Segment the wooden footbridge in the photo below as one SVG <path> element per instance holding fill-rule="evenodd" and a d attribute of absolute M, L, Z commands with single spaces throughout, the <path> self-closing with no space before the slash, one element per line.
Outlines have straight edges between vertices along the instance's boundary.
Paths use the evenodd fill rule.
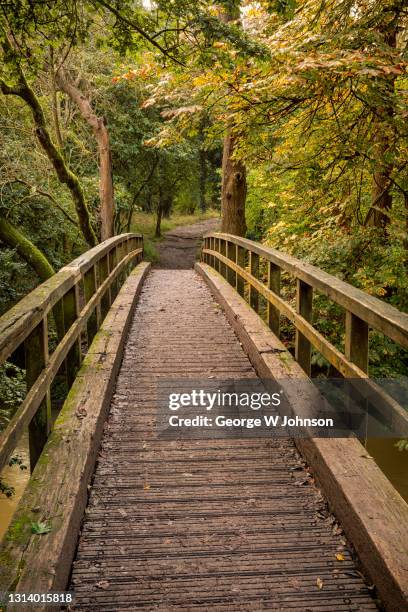
<path fill-rule="evenodd" d="M 204 238 L 201 260 L 194 270 L 151 269 L 143 259 L 143 237 L 129 233 L 110 239 L 80 257 L 26 297 L 0 319 L 0 364 L 19 352 L 25 355 L 27 396 L 0 437 L 0 466 L 6 465 L 22 434 L 29 428 L 31 478 L 4 539 L 0 554 L 0 592 L 23 593 L 75 592 L 70 610 L 254 610 L 352 611 L 377 609 L 378 597 L 387 611 L 408 610 L 408 507 L 357 439 L 199 439 L 166 440 L 156 434 L 157 385 L 162 378 L 244 379 L 256 377 L 309 381 L 312 345 L 345 377 L 368 380 L 369 328 L 377 329 L 402 346 L 408 347 L 408 316 L 319 270 L 275 250 L 229 235 L 213 233 Z M 313 291 L 345 308 L 345 352 L 338 350 L 316 329 L 313 319 Z M 295 359 L 279 340 L 279 324 L 283 315 L 296 327 Z M 304 415 L 315 399 L 312 383 L 300 397 L 289 384 L 286 390 L 292 404 Z M 63 381 L 69 392 L 53 423 L 52 412 L 56 384 Z M 296 282 L 296 304 L 281 295 L 281 281 L 286 274 Z M 403 429 L 405 413 L 393 404 L 393 416 Z M 8 604 L 7 609 L 26 609 L 23 604 Z"/>

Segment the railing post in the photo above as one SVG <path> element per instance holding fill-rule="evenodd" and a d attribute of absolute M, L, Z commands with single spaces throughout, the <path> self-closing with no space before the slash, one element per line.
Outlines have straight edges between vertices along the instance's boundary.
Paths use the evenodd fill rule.
<path fill-rule="evenodd" d="M 214 248 L 217 253 L 220 253 L 220 240 L 219 238 L 215 238 L 214 241 Z M 215 267 L 216 271 L 220 273 L 221 267 L 219 258 L 215 256 Z"/>
<path fill-rule="evenodd" d="M 312 321 L 313 292 L 313 288 L 309 285 L 297 278 L 297 281 L 296 312 L 308 321 Z M 296 329 L 295 357 L 299 364 L 309 377 L 311 373 L 311 343 L 303 334 Z"/>
<path fill-rule="evenodd" d="M 26 378 L 27 392 L 34 385 L 38 377 L 46 366 L 49 358 L 48 349 L 48 329 L 47 320 L 45 317 L 31 333 L 24 342 L 25 354 Z M 46 395 L 29 425 L 29 447 L 31 472 L 36 464 L 46 442 L 51 429 L 51 409 L 50 390 L 47 389 Z"/>
<path fill-rule="evenodd" d="M 100 285 L 106 280 L 109 275 L 109 266 L 108 255 L 105 255 L 99 262 L 99 273 Z M 111 298 L 110 289 L 109 287 L 103 296 L 102 295 L 101 302 L 101 315 L 102 321 L 106 315 L 110 308 L 111 302 Z"/>
<path fill-rule="evenodd" d="M 207 237 L 204 238 L 203 246 L 204 250 L 209 249 L 209 238 Z M 207 264 L 208 266 L 210 258 L 209 254 L 205 253 L 203 253 L 203 262 Z"/>
<path fill-rule="evenodd" d="M 228 259 L 229 259 L 235 263 L 236 261 L 236 251 L 235 244 L 232 242 L 228 241 L 227 244 L 227 255 Z M 235 288 L 236 286 L 236 275 L 237 277 L 235 270 L 232 269 L 228 267 L 227 270 L 227 279 L 230 284 Z"/>
<path fill-rule="evenodd" d="M 281 269 L 277 265 L 272 262 L 268 262 L 268 288 L 272 291 L 278 296 L 280 295 Z M 280 314 L 279 309 L 268 301 L 267 308 L 267 320 L 269 327 L 274 334 L 279 337 L 280 331 Z"/>
<path fill-rule="evenodd" d="M 239 267 L 245 269 L 245 250 L 243 247 L 236 245 L 236 262 Z M 243 297 L 245 292 L 245 282 L 241 275 L 238 272 L 236 275 L 236 284 L 235 286 L 238 293 Z"/>
<path fill-rule="evenodd" d="M 369 353 L 369 329 L 368 324 L 357 316 L 346 310 L 345 341 L 345 354 L 348 359 L 366 373 L 368 373 Z"/>
<path fill-rule="evenodd" d="M 226 241 L 223 239 L 221 239 L 220 242 L 220 251 L 221 255 L 226 256 Z M 223 262 L 221 262 L 220 271 L 223 277 L 226 278 L 227 267 L 225 263 Z"/>
<path fill-rule="evenodd" d="M 84 291 L 86 303 L 92 298 L 96 291 L 96 273 L 95 266 L 92 266 L 84 275 Z M 88 320 L 87 326 L 88 340 L 88 345 L 89 347 L 98 329 L 97 313 L 95 309 L 90 316 Z"/>
<path fill-rule="evenodd" d="M 80 309 L 79 304 L 79 288 L 77 283 L 62 297 L 62 304 L 64 324 L 64 330 L 65 334 L 78 317 Z M 80 338 L 78 338 L 68 353 L 65 363 L 66 376 L 68 388 L 70 388 L 81 365 L 81 359 L 82 361 Z"/>
<path fill-rule="evenodd" d="M 213 237 L 211 238 L 210 239 L 210 247 L 212 251 L 215 251 L 215 238 Z M 216 258 L 215 255 L 211 255 L 210 260 L 210 264 L 215 270 L 215 262 Z"/>
<path fill-rule="evenodd" d="M 257 279 L 259 278 L 259 258 L 258 254 L 254 253 L 251 250 L 249 253 L 249 264 L 250 274 Z M 257 290 L 250 284 L 249 291 L 249 302 L 251 307 L 258 313 L 259 307 L 259 295 Z"/>
<path fill-rule="evenodd" d="M 114 246 L 112 250 L 109 254 L 109 271 L 112 272 L 116 266 L 117 264 L 117 250 Z M 117 295 L 118 291 L 118 285 L 117 280 L 114 280 L 112 284 L 111 285 L 111 301 L 112 303 L 115 299 Z"/>

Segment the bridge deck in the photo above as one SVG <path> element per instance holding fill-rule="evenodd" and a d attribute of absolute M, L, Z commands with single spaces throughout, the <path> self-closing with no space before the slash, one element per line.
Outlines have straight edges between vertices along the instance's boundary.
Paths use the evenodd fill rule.
<path fill-rule="evenodd" d="M 242 378 L 255 376 L 253 369 L 228 323 L 199 277 L 191 270 L 153 270 L 148 278 L 132 324 L 97 467 L 72 576 L 72 585 L 77 595 L 75 609 L 96 610 L 138 609 L 160 610 L 371 610 L 376 608 L 351 556 L 346 543 L 303 467 L 292 442 L 284 440 L 193 440 L 173 441 L 157 440 L 154 427 L 155 409 L 152 399 L 158 377 L 204 377 Z M 344 561 L 335 560 L 338 552 L 344 555 Z"/>

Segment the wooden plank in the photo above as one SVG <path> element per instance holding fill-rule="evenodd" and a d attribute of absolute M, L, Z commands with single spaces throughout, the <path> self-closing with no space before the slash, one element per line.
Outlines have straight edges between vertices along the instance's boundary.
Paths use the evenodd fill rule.
<path fill-rule="evenodd" d="M 236 262 L 236 248 L 235 244 L 228 240 L 227 245 L 227 253 L 226 253 L 228 258 L 233 261 Z M 228 267 L 227 270 L 227 279 L 230 284 L 234 287 L 236 286 L 236 273 L 232 268 Z"/>
<path fill-rule="evenodd" d="M 18 509 L 6 534 L 0 550 L 0 591 L 41 592 L 65 590 L 82 518 L 88 495 L 88 484 L 92 475 L 105 419 L 121 358 L 127 332 L 139 293 L 150 264 L 144 263 L 138 266 L 127 280 L 95 340 L 108 333 L 113 318 L 117 327 L 121 318 L 122 335 L 112 335 L 103 367 L 96 354 L 85 363 L 71 390 L 19 504 Z M 51 531 L 40 537 L 32 533 L 31 522 L 43 521 L 51 526 Z"/>
<path fill-rule="evenodd" d="M 64 336 L 77 319 L 79 315 L 79 290 L 77 282 L 64 296 L 62 299 L 63 317 L 64 325 Z M 70 388 L 81 365 L 81 354 L 80 337 L 74 343 L 67 355 L 65 362 L 66 379 L 68 388 Z"/>
<path fill-rule="evenodd" d="M 370 326 L 382 332 L 403 347 L 408 348 L 408 314 L 402 312 L 390 305 L 315 267 L 280 251 L 243 238 L 221 233 L 210 233 L 209 235 L 231 240 L 236 244 L 245 248 L 274 263 L 297 278 L 302 280 L 366 322 Z"/>
<path fill-rule="evenodd" d="M 96 270 L 94 266 L 85 273 L 83 278 L 84 288 L 84 293 L 87 304 L 96 292 L 97 287 L 96 278 Z M 90 315 L 87 324 L 87 329 L 88 345 L 90 345 L 97 331 L 98 327 L 97 305 L 94 310 Z"/>
<path fill-rule="evenodd" d="M 239 268 L 245 268 L 245 249 L 236 245 L 236 260 L 235 258 L 236 263 Z M 244 298 L 245 288 L 245 282 L 240 273 L 236 271 L 236 289 L 239 294 Z"/>
<path fill-rule="evenodd" d="M 328 500 L 330 505 L 357 551 L 366 570 L 375 584 L 384 605 L 389 612 L 407 609 L 408 593 L 408 506 L 381 471 L 357 439 L 340 439 L 296 438 L 296 444 L 310 465 Z M 304 392 L 309 379 L 278 339 L 254 313 L 236 292 L 208 267 L 196 263 L 196 269 L 203 277 L 222 306 L 259 375 L 264 379 L 278 379 L 288 399 L 297 412 L 307 412 L 316 400 L 316 390 L 310 381 L 309 396 Z M 298 394 L 296 385 L 284 383 L 290 379 L 302 381 L 302 400 Z M 285 352 L 284 360 L 273 350 Z"/>
<path fill-rule="evenodd" d="M 355 385 L 359 393 L 364 392 L 367 398 L 371 396 L 383 403 L 389 414 L 385 415 L 389 420 L 389 426 L 400 432 L 403 437 L 408 435 L 408 416 L 406 410 L 376 384 L 368 378 L 368 374 L 353 363 L 326 339 L 305 319 L 280 297 L 270 290 L 262 283 L 254 278 L 245 270 L 230 261 L 229 265 L 235 266 L 235 268 L 247 282 L 254 285 L 258 292 L 279 309 L 313 345 L 344 377 L 349 378 L 351 383 L 355 380 L 360 379 Z M 223 257 L 217 253 L 217 257 Z M 364 385 L 361 384 L 364 379 Z"/>
<path fill-rule="evenodd" d="M 313 292 L 313 288 L 299 279 L 297 279 L 297 283 L 296 310 L 305 320 L 311 322 L 312 318 Z M 311 342 L 296 328 L 295 351 L 295 358 L 299 364 L 309 377 L 311 374 Z"/>
<path fill-rule="evenodd" d="M 99 274 L 100 284 L 104 282 L 104 280 L 108 277 L 109 273 L 109 259 L 107 254 L 99 262 Z M 110 308 L 111 300 L 110 289 L 108 289 L 102 297 L 101 302 L 101 315 L 102 321 L 106 315 Z"/>
<path fill-rule="evenodd" d="M 364 372 L 368 373 L 369 345 L 369 329 L 367 323 L 350 312 L 346 312 L 346 318 L 345 349 L 345 354 L 348 359 L 359 367 Z"/>
<path fill-rule="evenodd" d="M 275 263 L 268 261 L 268 288 L 274 293 L 280 297 L 281 269 Z M 275 335 L 279 337 L 280 333 L 280 314 L 278 309 L 268 300 L 267 305 L 267 319 L 268 325 L 271 330 Z"/>
<path fill-rule="evenodd" d="M 128 234 L 121 234 L 108 239 L 89 250 L 68 264 L 65 268 L 74 268 L 84 274 L 98 261 L 113 250 L 115 250 L 116 246 L 132 238 L 141 238 L 143 237 L 139 234 L 126 233 Z"/>
<path fill-rule="evenodd" d="M 43 319 L 37 327 L 33 330 L 24 343 L 25 353 L 26 383 L 28 391 L 35 385 L 37 379 L 46 366 L 49 360 L 48 349 L 48 334 L 47 319 Z M 51 430 L 51 402 L 49 389 L 47 390 L 35 414 L 29 424 L 29 451 L 31 471 L 33 471 Z"/>
<path fill-rule="evenodd" d="M 130 253 L 111 273 L 81 312 L 79 317 L 72 325 L 50 358 L 47 365 L 41 372 L 22 403 L 19 407 L 11 420 L 0 434 L 0 469 L 4 466 L 19 440 L 23 432 L 35 414 L 50 386 L 54 378 L 80 334 L 86 327 L 89 317 L 103 294 L 127 263 L 137 257 L 140 251 L 139 249 Z"/>
<path fill-rule="evenodd" d="M 249 265 L 250 275 L 254 278 L 258 280 L 259 276 L 259 256 L 250 250 L 249 255 Z M 249 303 L 252 308 L 257 312 L 259 311 L 259 294 L 255 286 L 251 283 L 249 287 Z"/>
<path fill-rule="evenodd" d="M 122 364 L 85 517 L 72 573 L 72 589 L 77 595 L 75 607 L 114 610 L 124 604 L 130 609 L 197 610 L 234 610 L 287 609 L 288 600 L 298 610 L 304 610 L 317 598 L 325 609 L 340 610 L 349 607 L 376 609 L 349 554 L 342 563 L 342 569 L 350 573 L 334 578 L 336 544 L 341 541 L 330 523 L 316 517 L 322 505 L 313 486 L 297 486 L 308 477 L 298 458 L 292 441 L 235 439 L 177 440 L 162 440 L 156 427 L 157 403 L 151 399 L 157 384 L 168 372 L 168 364 L 182 363 L 184 377 L 194 377 L 198 365 L 202 374 L 236 380 L 254 376 L 254 372 L 231 327 L 215 306 L 207 289 L 191 271 L 154 270 L 149 277 L 129 335 L 129 343 Z M 207 368 L 207 359 L 201 356 L 203 343 L 214 335 L 224 341 L 224 346 L 212 341 L 207 344 L 211 375 Z M 320 576 L 325 585 L 322 593 L 316 586 L 316 576 Z M 106 589 L 94 587 L 103 575 Z"/>
<path fill-rule="evenodd" d="M 0 318 L 0 363 L 3 363 L 13 352 L 16 348 L 22 344 L 32 331 L 74 284 L 79 275 L 76 271 L 63 269 L 47 281 L 43 283 L 20 301 Z"/>

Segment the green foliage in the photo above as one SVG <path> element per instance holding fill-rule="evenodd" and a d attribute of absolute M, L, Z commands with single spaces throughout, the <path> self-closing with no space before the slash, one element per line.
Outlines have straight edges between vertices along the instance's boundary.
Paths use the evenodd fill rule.
<path fill-rule="evenodd" d="M 7 361 L 2 365 L 0 367 L 0 429 L 2 429 L 7 423 L 11 415 L 19 404 L 23 401 L 26 393 L 25 375 L 25 371 L 12 363 Z"/>

